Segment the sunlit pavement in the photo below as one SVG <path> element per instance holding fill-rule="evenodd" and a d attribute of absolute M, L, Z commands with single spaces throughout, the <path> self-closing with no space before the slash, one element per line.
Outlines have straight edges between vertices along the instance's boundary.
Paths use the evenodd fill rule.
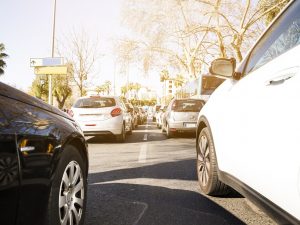
<path fill-rule="evenodd" d="M 90 159 L 88 199 L 85 225 L 99 224 L 116 225 L 124 224 L 133 225 L 142 224 L 168 225 L 209 224 L 213 225 L 226 224 L 230 225 L 239 224 L 273 224 L 272 220 L 262 213 L 252 209 L 244 198 L 236 193 L 224 198 L 211 198 L 200 194 L 197 182 L 195 159 L 195 136 L 181 135 L 169 140 L 151 121 L 146 124 L 139 126 L 127 139 L 124 143 L 117 143 L 111 138 L 88 138 Z"/>

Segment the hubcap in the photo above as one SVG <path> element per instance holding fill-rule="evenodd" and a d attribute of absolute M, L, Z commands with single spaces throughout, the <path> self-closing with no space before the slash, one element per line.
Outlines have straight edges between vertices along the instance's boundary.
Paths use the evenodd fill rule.
<path fill-rule="evenodd" d="M 81 169 L 79 165 L 76 161 L 71 161 L 67 166 L 63 174 L 62 180 L 60 186 L 59 205 L 59 209 L 60 225 L 78 225 L 80 221 L 83 211 L 84 191 L 83 178 Z"/>
<path fill-rule="evenodd" d="M 209 178 L 210 168 L 211 167 L 210 160 L 209 152 L 210 152 L 208 141 L 206 136 L 204 135 L 199 138 L 198 143 L 199 150 L 197 158 L 198 162 L 198 169 L 199 181 L 203 184 L 201 185 L 206 186 L 208 182 Z"/>

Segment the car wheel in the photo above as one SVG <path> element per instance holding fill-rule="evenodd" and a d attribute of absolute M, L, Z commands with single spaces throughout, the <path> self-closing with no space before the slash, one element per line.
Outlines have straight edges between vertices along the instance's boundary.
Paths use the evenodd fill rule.
<path fill-rule="evenodd" d="M 170 131 L 169 124 L 167 124 L 166 127 L 166 134 L 167 138 L 171 138 L 174 137 L 174 132 Z"/>
<path fill-rule="evenodd" d="M 87 190 L 87 173 L 85 164 L 83 161 L 82 157 L 76 148 L 72 146 L 67 146 L 62 153 L 62 155 L 56 170 L 52 184 L 49 198 L 47 220 L 46 224 L 51 225 L 62 225 L 66 224 L 75 225 L 83 225 L 87 198 L 86 194 Z"/>
<path fill-rule="evenodd" d="M 125 132 L 125 128 L 123 124 L 122 126 L 122 130 L 121 134 L 117 135 L 116 134 L 116 138 L 117 142 L 120 142 L 121 143 L 125 141 L 125 134 L 126 136 Z"/>
<path fill-rule="evenodd" d="M 200 133 L 198 138 L 197 149 L 197 169 L 198 181 L 201 189 L 205 194 L 212 195 L 224 195 L 229 193 L 229 187 L 220 181 L 218 177 L 218 171 L 217 162 L 213 140 L 208 128 L 204 128 Z"/>

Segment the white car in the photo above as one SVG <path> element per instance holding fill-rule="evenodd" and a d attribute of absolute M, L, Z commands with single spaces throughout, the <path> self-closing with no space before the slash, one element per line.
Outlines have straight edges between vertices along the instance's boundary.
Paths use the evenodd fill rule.
<path fill-rule="evenodd" d="M 228 78 L 225 82 L 215 91 L 200 112 L 198 119 L 196 144 L 197 158 L 197 170 L 200 187 L 203 193 L 213 195 L 227 194 L 229 185 L 261 207 L 268 213 L 280 224 L 300 224 L 300 108 L 299 104 L 300 92 L 300 1 L 292 1 L 260 38 L 241 63 L 239 67 L 235 69 L 235 59 L 218 59 L 212 62 L 210 70 L 212 74 Z"/>
<path fill-rule="evenodd" d="M 160 130 L 162 127 L 162 117 L 167 108 L 167 106 L 163 106 L 163 108 L 162 106 L 156 114 L 156 125 Z"/>
<path fill-rule="evenodd" d="M 166 131 L 167 138 L 172 138 L 177 133 L 195 133 L 196 129 L 196 125 L 197 119 L 199 112 L 205 103 L 203 100 L 197 99 L 173 99 L 169 104 L 167 108 L 165 113 L 162 114 L 161 119 L 162 127 L 162 131 Z"/>
<path fill-rule="evenodd" d="M 127 131 L 130 135 L 132 132 L 132 118 L 125 105 L 122 100 L 117 97 L 107 96 L 90 96 L 88 97 L 82 97 L 76 100 L 74 104 L 71 109 L 71 113 L 74 118 L 81 128 L 85 136 L 93 136 L 114 135 L 119 142 L 123 142 Z"/>

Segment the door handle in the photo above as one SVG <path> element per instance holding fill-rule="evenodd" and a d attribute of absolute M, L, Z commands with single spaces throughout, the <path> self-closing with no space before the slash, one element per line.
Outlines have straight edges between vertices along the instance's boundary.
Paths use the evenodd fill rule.
<path fill-rule="evenodd" d="M 34 151 L 35 149 L 35 147 L 33 146 L 28 146 L 24 147 L 21 147 L 20 150 L 22 152 Z"/>
<path fill-rule="evenodd" d="M 287 80 L 288 80 L 294 76 L 296 74 L 286 74 L 288 75 L 284 75 L 273 79 L 268 81 L 267 84 L 268 85 L 278 85 L 282 84 Z"/>
<path fill-rule="evenodd" d="M 286 81 L 295 76 L 299 71 L 300 69 L 297 65 L 296 67 L 292 67 L 282 70 L 276 74 L 273 78 L 267 81 L 266 84 L 267 86 L 274 85 L 278 85 L 282 84 Z"/>

